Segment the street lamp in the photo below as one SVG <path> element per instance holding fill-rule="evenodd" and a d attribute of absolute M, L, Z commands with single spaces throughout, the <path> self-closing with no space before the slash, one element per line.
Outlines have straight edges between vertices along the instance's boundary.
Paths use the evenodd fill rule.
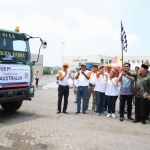
<path fill-rule="evenodd" d="M 63 65 L 63 46 L 65 43 L 66 42 L 62 42 L 62 67 Z"/>

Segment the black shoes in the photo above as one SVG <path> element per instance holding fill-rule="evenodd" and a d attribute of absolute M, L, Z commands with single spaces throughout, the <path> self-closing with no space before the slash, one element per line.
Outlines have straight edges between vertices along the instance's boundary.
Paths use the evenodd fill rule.
<path fill-rule="evenodd" d="M 133 123 L 137 123 L 141 121 L 139 120 L 134 120 Z M 144 126 L 146 124 L 146 120 L 143 120 L 142 123 Z"/>
<path fill-rule="evenodd" d="M 141 121 L 139 120 L 134 120 L 133 123 L 137 123 Z"/>
<path fill-rule="evenodd" d="M 77 103 L 77 101 L 73 102 L 76 103 Z"/>
<path fill-rule="evenodd" d="M 148 116 L 146 120 L 150 121 L 150 116 L 149 118 Z"/>
<path fill-rule="evenodd" d="M 79 111 L 78 111 L 74 114 L 79 114 L 81 112 Z"/>
<path fill-rule="evenodd" d="M 61 113 L 67 114 L 69 114 L 65 111 L 64 111 Z M 61 112 L 62 111 L 58 111 L 57 114 L 60 114 Z"/>
<path fill-rule="evenodd" d="M 129 120 L 135 120 L 131 117 L 128 117 Z"/>
<path fill-rule="evenodd" d="M 145 125 L 146 123 L 145 119 L 144 121 L 143 119 L 142 124 Z"/>
<path fill-rule="evenodd" d="M 120 117 L 120 121 L 123 122 L 124 121 L 124 117 Z"/>
<path fill-rule="evenodd" d="M 74 114 L 79 114 L 81 112 L 79 111 L 78 111 Z M 86 114 L 85 110 L 83 113 L 84 114 Z"/>
<path fill-rule="evenodd" d="M 124 117 L 120 117 L 120 121 L 124 121 Z M 127 118 L 130 120 L 134 120 L 131 116 Z"/>

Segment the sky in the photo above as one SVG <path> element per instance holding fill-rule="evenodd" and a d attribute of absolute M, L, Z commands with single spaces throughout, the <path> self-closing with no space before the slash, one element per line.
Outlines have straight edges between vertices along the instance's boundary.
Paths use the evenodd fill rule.
<path fill-rule="evenodd" d="M 128 43 L 128 48 L 127 52 L 123 52 L 125 56 L 150 56 L 150 49 L 149 51 L 150 43 L 150 8 L 150 0 L 90 0 L 11 0 L 3 1 L 5 0 L 0 0 L 0 28 L 5 29 L 14 30 L 16 26 L 20 26 L 20 32 L 26 33 L 32 36 L 37 36 L 47 41 L 47 49 L 42 49 L 41 53 L 44 57 L 44 66 L 60 66 L 62 56 L 71 55 L 101 55 L 112 56 L 121 55 L 121 44 L 120 39 L 121 23 L 121 19 L 125 30 L 126 31 Z M 32 39 L 30 42 L 31 53 L 38 54 L 38 49 L 40 45 L 40 41 L 37 39 Z M 63 41 L 66 44 L 62 44 Z"/>

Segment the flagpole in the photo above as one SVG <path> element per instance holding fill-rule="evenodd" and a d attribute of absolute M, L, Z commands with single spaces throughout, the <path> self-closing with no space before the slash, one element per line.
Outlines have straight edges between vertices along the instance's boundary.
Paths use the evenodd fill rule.
<path fill-rule="evenodd" d="M 121 42 L 121 46 L 122 54 L 122 68 L 123 66 L 123 46 Z"/>
<path fill-rule="evenodd" d="M 126 53 L 127 49 L 127 44 L 128 46 L 127 41 L 127 37 L 122 23 L 122 19 L 121 22 L 121 46 L 122 60 L 122 68 L 124 63 L 123 56 L 123 51 L 125 51 Z"/>
<path fill-rule="evenodd" d="M 122 36 L 122 20 L 121 22 L 121 47 L 122 59 L 122 68 L 123 66 L 123 49 Z"/>

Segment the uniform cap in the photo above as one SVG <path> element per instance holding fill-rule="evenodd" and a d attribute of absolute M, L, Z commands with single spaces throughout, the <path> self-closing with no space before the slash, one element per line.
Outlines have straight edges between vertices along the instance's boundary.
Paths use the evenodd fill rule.
<path fill-rule="evenodd" d="M 70 65 L 67 63 L 65 63 L 62 65 L 68 67 Z"/>
<path fill-rule="evenodd" d="M 98 66 L 98 69 L 103 69 L 105 67 L 103 66 Z"/>
<path fill-rule="evenodd" d="M 112 68 L 112 65 L 108 64 L 107 66 L 108 68 Z"/>
<path fill-rule="evenodd" d="M 79 65 L 81 66 L 85 66 L 87 65 L 83 62 Z"/>
<path fill-rule="evenodd" d="M 142 64 L 141 67 L 145 69 L 148 69 L 149 68 L 148 65 Z"/>
<path fill-rule="evenodd" d="M 98 65 L 97 64 L 93 64 L 92 67 L 98 67 Z"/>

